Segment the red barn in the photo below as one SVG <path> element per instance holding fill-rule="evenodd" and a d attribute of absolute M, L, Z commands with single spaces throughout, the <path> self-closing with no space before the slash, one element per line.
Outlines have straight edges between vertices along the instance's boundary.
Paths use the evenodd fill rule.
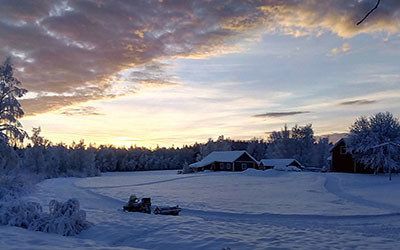
<path fill-rule="evenodd" d="M 372 173 L 373 171 L 369 169 L 365 169 L 363 165 L 361 163 L 357 163 L 354 159 L 351 153 L 347 152 L 346 138 L 342 138 L 337 142 L 335 144 L 332 148 L 331 151 L 331 169 L 329 169 L 333 172 L 338 172 L 361 173 Z"/>

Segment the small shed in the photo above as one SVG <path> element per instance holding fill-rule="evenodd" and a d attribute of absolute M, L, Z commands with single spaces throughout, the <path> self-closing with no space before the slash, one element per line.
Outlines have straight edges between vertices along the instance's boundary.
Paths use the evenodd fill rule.
<path fill-rule="evenodd" d="M 248 168 L 256 168 L 258 164 L 256 160 L 248 153 L 245 151 L 214 151 L 208 155 L 200 161 L 189 165 L 190 168 L 195 172 L 207 170 L 218 171 L 242 171 Z"/>
<path fill-rule="evenodd" d="M 303 169 L 305 169 L 304 168 L 300 162 L 295 159 L 262 159 L 260 162 L 260 168 L 263 169 L 270 169 L 272 168 L 277 170 L 292 171 L 299 171 Z"/>

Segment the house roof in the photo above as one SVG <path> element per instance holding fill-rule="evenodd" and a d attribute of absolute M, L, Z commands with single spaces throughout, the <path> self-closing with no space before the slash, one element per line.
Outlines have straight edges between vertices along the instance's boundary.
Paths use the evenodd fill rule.
<path fill-rule="evenodd" d="M 244 151 L 215 151 L 211 153 L 201 160 L 201 161 L 188 165 L 193 168 L 203 167 L 210 164 L 214 162 L 221 162 L 232 163 L 235 161 L 244 154 L 247 154 L 250 158 L 256 162 L 257 162 L 250 154 L 243 150 Z"/>
<path fill-rule="evenodd" d="M 292 165 L 293 162 L 295 162 L 301 166 L 303 165 L 295 159 L 263 159 L 259 162 L 264 166 L 277 167 L 286 167 Z"/>
<path fill-rule="evenodd" d="M 335 143 L 331 148 L 330 151 L 331 151 L 336 147 L 342 142 L 346 143 L 344 144 L 346 145 L 348 141 L 348 139 L 349 138 L 346 137 L 342 138 Z"/>

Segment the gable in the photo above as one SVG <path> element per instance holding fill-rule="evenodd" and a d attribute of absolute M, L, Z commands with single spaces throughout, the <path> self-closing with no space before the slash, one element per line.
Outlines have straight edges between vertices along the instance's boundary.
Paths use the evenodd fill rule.
<path fill-rule="evenodd" d="M 294 161 L 287 166 L 294 166 L 300 168 L 303 166 L 296 160 L 292 160 Z"/>
<path fill-rule="evenodd" d="M 346 138 L 343 138 L 341 139 L 334 144 L 330 150 L 331 152 L 340 148 L 341 147 L 346 147 Z"/>
<path fill-rule="evenodd" d="M 261 162 L 261 165 L 268 167 L 279 167 L 283 168 L 289 166 L 294 166 L 300 168 L 302 168 L 302 166 L 300 162 L 299 162 L 295 159 L 263 159 L 259 162 Z"/>
<path fill-rule="evenodd" d="M 205 157 L 205 158 L 198 162 L 188 165 L 191 167 L 202 167 L 210 164 L 214 162 L 217 162 L 232 163 L 242 157 L 243 157 L 244 161 L 249 161 L 254 162 L 258 162 L 253 158 L 245 151 L 214 151 Z"/>
<path fill-rule="evenodd" d="M 250 155 L 244 152 L 240 157 L 235 160 L 236 161 L 242 161 L 255 162 L 255 161 L 252 157 L 248 156 Z"/>

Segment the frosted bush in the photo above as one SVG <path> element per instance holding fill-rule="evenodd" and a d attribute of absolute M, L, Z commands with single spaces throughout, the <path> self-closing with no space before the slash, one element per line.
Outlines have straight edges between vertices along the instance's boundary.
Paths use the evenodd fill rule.
<path fill-rule="evenodd" d="M 42 208 L 40 204 L 35 202 L 26 202 L 18 200 L 10 202 L 5 202 L 0 204 L 0 224 L 5 225 L 15 226 L 17 227 L 28 228 L 33 221 L 39 219 L 42 214 Z"/>
<path fill-rule="evenodd" d="M 3 201 L 8 201 L 16 199 L 19 195 L 20 192 L 19 192 L 18 188 L 15 187 L 11 181 L 10 183 L 10 179 L 5 176 L 1 176 L 0 179 L 0 200 Z"/>
<path fill-rule="evenodd" d="M 18 172 L 20 173 L 9 173 L 5 175 L 0 175 L 0 201 L 4 202 L 5 201 L 11 201 L 16 199 L 27 192 L 27 190 L 31 190 L 33 186 L 36 181 L 35 178 L 32 177 L 26 174 L 21 171 Z"/>
<path fill-rule="evenodd" d="M 78 234 L 83 230 L 88 228 L 90 224 L 86 219 L 86 212 L 80 209 L 79 201 L 76 199 L 70 199 L 64 203 L 54 200 L 50 201 L 49 208 L 49 213 L 44 213 L 40 204 L 35 202 L 27 202 L 19 200 L 15 200 L 10 202 L 6 202 L 0 203 L 0 224 L 25 228 L 35 231 L 39 231 L 58 234 L 65 236 L 72 236 Z"/>
<path fill-rule="evenodd" d="M 30 230 L 39 231 L 58 234 L 66 236 L 72 236 L 78 234 L 83 230 L 89 227 L 90 223 L 86 221 L 86 212 L 80 209 L 79 201 L 76 199 L 69 199 L 68 201 L 63 203 L 55 200 L 50 201 L 49 208 L 50 213 L 44 215 L 39 219 L 32 222 L 29 227 Z"/>

